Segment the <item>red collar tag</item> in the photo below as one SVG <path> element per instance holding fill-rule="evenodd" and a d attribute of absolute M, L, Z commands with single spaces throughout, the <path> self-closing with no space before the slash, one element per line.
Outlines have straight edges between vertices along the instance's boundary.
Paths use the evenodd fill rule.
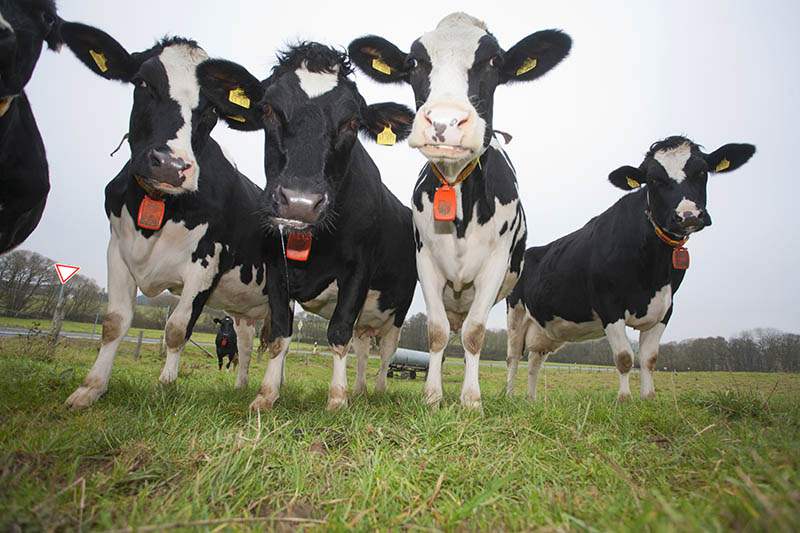
<path fill-rule="evenodd" d="M 222 339 L 221 342 L 221 344 L 223 347 L 227 345 L 227 339 Z"/>
<path fill-rule="evenodd" d="M 436 190 L 433 203 L 434 209 L 434 220 L 439 221 L 454 221 L 456 214 L 456 199 L 455 190 L 446 184 L 444 184 Z"/>
<path fill-rule="evenodd" d="M 689 268 L 690 261 L 688 249 L 683 247 L 679 247 L 674 250 L 673 255 L 673 268 L 681 270 L 685 270 Z"/>
<path fill-rule="evenodd" d="M 162 200 L 155 200 L 145 195 L 140 205 L 138 216 L 137 223 L 140 228 L 152 230 L 160 230 L 163 221 L 165 209 L 165 202 Z"/>
<path fill-rule="evenodd" d="M 312 239 L 311 233 L 298 233 L 290 232 L 289 235 L 286 246 L 286 258 L 297 261 L 307 261 L 309 256 Z"/>

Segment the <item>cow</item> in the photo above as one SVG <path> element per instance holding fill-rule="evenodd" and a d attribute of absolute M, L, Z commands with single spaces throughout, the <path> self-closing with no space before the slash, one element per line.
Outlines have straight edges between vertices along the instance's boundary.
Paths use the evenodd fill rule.
<path fill-rule="evenodd" d="M 468 408 L 481 408 L 478 367 L 489 310 L 509 293 L 520 276 L 527 234 L 525 215 L 518 194 L 515 170 L 495 137 L 492 127 L 494 89 L 501 84 L 534 80 L 547 72 L 569 54 L 571 38 L 557 29 L 534 32 L 505 52 L 482 21 L 461 12 L 444 17 L 436 28 L 414 41 L 408 54 L 381 37 L 367 36 L 352 41 L 348 48 L 351 59 L 366 75 L 381 83 L 407 82 L 413 90 L 418 108 L 408 142 L 429 160 L 421 172 L 413 193 L 412 209 L 417 251 L 417 270 L 427 309 L 429 338 L 430 366 L 423 392 L 428 403 L 436 406 L 442 397 L 442 364 L 449 330 L 460 331 L 465 354 L 465 370 L 460 400 Z"/>
<path fill-rule="evenodd" d="M 731 172 L 746 163 L 756 150 L 751 144 L 727 144 L 709 154 L 704 153 L 698 145 L 683 136 L 674 136 L 652 144 L 639 168 L 624 166 L 610 173 L 609 179 L 613 185 L 630 192 L 580 229 L 543 246 L 526 250 L 522 278 L 507 299 L 508 351 L 507 358 L 508 370 L 507 393 L 512 395 L 517 367 L 524 350 L 529 352 L 528 397 L 535 400 L 538 374 L 547 356 L 565 344 L 607 336 L 619 376 L 618 399 L 630 399 L 629 374 L 634 362 L 632 347 L 626 335 L 626 326 L 639 330 L 641 398 L 655 397 L 653 377 L 660 341 L 673 311 L 673 298 L 683 279 L 689 264 L 688 252 L 683 246 L 692 234 L 712 224 L 707 208 L 706 189 L 708 174 Z"/>
<path fill-rule="evenodd" d="M 41 219 L 50 187 L 48 166 L 44 145 L 24 89 L 32 74 L 45 42 L 51 50 L 59 50 L 61 45 L 60 30 L 61 20 L 57 15 L 54 0 L 0 0 L 0 254 L 15 248 L 31 234 Z"/>
<path fill-rule="evenodd" d="M 177 380 L 179 357 L 205 304 L 224 310 L 242 323 L 236 327 L 240 360 L 236 387 L 246 387 L 256 319 L 269 315 L 266 287 L 267 272 L 257 200 L 263 191 L 235 168 L 209 134 L 218 120 L 214 106 L 200 91 L 194 68 L 209 56 L 194 41 L 179 37 L 166 38 L 143 52 L 129 53 L 112 37 L 97 28 L 75 23 L 65 23 L 62 30 L 65 43 L 90 70 L 106 79 L 129 83 L 134 87 L 128 137 L 132 156 L 105 189 L 105 206 L 111 233 L 107 254 L 109 307 L 104 319 L 101 346 L 95 364 L 79 388 L 65 402 L 74 409 L 89 407 L 106 391 L 113 362 L 120 343 L 132 320 L 137 289 L 151 298 L 167 289 L 181 297 L 168 319 L 165 330 L 166 360 L 159 382 L 169 385 Z"/>
<path fill-rule="evenodd" d="M 213 318 L 214 323 L 219 326 L 215 341 L 217 357 L 220 371 L 223 365 L 223 361 L 226 356 L 228 357 L 228 362 L 226 366 L 226 370 L 230 369 L 232 362 L 234 365 L 238 364 L 238 359 L 235 359 L 238 354 L 237 341 L 237 337 L 234 325 L 234 320 L 230 316 L 226 316 L 221 319 Z"/>
<path fill-rule="evenodd" d="M 351 68 L 345 54 L 318 43 L 305 42 L 294 46 L 279 54 L 278 62 L 267 79 L 261 82 L 240 65 L 222 60 L 210 60 L 197 68 L 201 84 L 232 128 L 265 131 L 265 171 L 267 186 L 260 200 L 266 234 L 269 275 L 267 281 L 271 318 L 268 368 L 252 409 L 271 409 L 279 397 L 280 373 L 292 332 L 294 301 L 306 310 L 330 320 L 326 335 L 333 354 L 333 376 L 329 388 L 327 410 L 334 410 L 347 404 L 346 355 L 352 342 L 358 359 L 354 395 L 364 394 L 369 337 L 380 338 L 381 366 L 375 387 L 376 392 L 384 392 L 389 361 L 397 346 L 400 330 L 413 297 L 416 280 L 411 212 L 382 183 L 378 169 L 359 140 L 359 131 L 378 142 L 394 142 L 407 138 L 414 115 L 407 107 L 393 103 L 367 104 L 350 78 Z"/>

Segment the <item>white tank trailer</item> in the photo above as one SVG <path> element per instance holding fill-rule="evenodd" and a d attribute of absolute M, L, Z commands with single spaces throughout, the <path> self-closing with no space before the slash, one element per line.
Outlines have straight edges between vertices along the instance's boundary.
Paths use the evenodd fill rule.
<path fill-rule="evenodd" d="M 423 372 L 427 373 L 429 365 L 430 353 L 426 352 L 402 348 L 398 348 L 390 361 L 389 366 L 388 377 L 393 377 L 394 373 L 399 373 L 402 378 L 416 379 L 416 372 Z"/>

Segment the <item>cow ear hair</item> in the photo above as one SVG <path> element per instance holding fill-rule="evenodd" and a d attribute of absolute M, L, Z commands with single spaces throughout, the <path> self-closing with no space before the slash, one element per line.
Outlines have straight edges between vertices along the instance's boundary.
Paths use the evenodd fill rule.
<path fill-rule="evenodd" d="M 264 91 L 261 82 L 244 67 L 236 63 L 220 59 L 211 59 L 203 62 L 198 66 L 196 71 L 198 80 L 202 90 L 212 102 L 221 118 L 233 129 L 248 131 L 263 129 L 263 111 L 259 103 L 263 97 Z"/>
<path fill-rule="evenodd" d="M 618 188 L 628 191 L 638 188 L 645 182 L 645 174 L 638 168 L 630 166 L 622 166 L 609 174 L 609 181 Z"/>
<path fill-rule="evenodd" d="M 214 318 L 213 321 L 215 324 L 220 325 L 221 325 L 221 322 L 219 318 Z"/>
<path fill-rule="evenodd" d="M 387 102 L 361 107 L 361 129 L 369 138 L 382 144 L 393 144 L 398 141 L 403 141 L 411 134 L 412 126 L 415 115 L 407 106 L 392 102 Z M 388 141 L 383 140 L 388 134 Z"/>
<path fill-rule="evenodd" d="M 748 161 L 756 151 L 755 145 L 749 144 L 735 144 L 727 144 L 719 148 L 710 154 L 703 154 L 710 172 L 716 173 L 727 172 L 737 169 Z"/>
<path fill-rule="evenodd" d="M 559 30 L 552 29 L 536 32 L 524 38 L 505 53 L 501 74 L 501 83 L 523 81 L 530 81 L 541 76 L 550 70 L 568 55 L 572 41 L 569 35 Z"/>
<path fill-rule="evenodd" d="M 407 81 L 407 74 L 405 62 L 407 54 L 390 42 L 381 37 L 371 35 L 355 39 L 348 47 L 348 54 L 352 63 L 369 77 L 380 83 L 395 83 Z"/>
<path fill-rule="evenodd" d="M 63 22 L 59 29 L 61 38 L 80 61 L 96 74 L 106 79 L 126 82 L 130 82 L 138 70 L 140 65 L 136 58 L 129 54 L 123 46 L 112 37 L 100 29 L 79 23 Z"/>

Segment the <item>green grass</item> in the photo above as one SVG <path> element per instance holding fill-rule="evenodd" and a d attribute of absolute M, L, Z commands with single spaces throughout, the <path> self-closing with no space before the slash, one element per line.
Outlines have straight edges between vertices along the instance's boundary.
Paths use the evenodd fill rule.
<path fill-rule="evenodd" d="M 215 360 L 189 352 L 183 357 L 178 385 L 165 389 L 155 385 L 161 366 L 154 347 L 145 346 L 140 361 L 132 361 L 133 345 L 122 345 L 107 394 L 88 412 L 72 413 L 61 405 L 87 373 L 96 355 L 96 341 L 62 342 L 51 354 L 38 339 L 0 340 L 0 530 L 31 529 L 103 530 L 204 522 L 202 530 L 284 528 L 336 530 L 481 530 L 698 531 L 702 530 L 795 531 L 800 527 L 800 405 L 800 376 L 783 374 L 657 373 L 657 400 L 616 402 L 617 376 L 611 372 L 548 370 L 540 378 L 538 403 L 503 396 L 505 371 L 482 368 L 483 413 L 464 410 L 457 405 L 463 366 L 445 365 L 445 397 L 439 409 L 431 409 L 421 401 L 422 380 L 389 380 L 389 393 L 352 400 L 350 407 L 331 414 L 324 411 L 331 368 L 328 356 L 290 356 L 280 402 L 272 412 L 257 415 L 248 410 L 267 363 L 253 363 L 249 390 L 233 389 L 234 374 L 218 373 Z M 516 390 L 525 391 L 526 372 L 521 367 Z M 368 373 L 373 377 L 377 367 L 371 359 Z"/>

